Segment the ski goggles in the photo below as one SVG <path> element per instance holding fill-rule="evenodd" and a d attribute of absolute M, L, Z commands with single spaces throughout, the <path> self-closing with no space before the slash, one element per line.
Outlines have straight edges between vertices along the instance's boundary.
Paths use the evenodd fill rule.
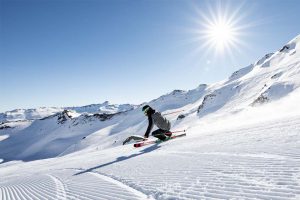
<path fill-rule="evenodd" d="M 148 110 L 149 112 L 150 107 L 148 107 L 144 110 L 144 114 L 147 115 Z"/>

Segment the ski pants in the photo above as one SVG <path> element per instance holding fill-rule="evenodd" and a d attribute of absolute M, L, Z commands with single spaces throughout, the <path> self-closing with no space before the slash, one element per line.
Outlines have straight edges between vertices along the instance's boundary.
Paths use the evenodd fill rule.
<path fill-rule="evenodd" d="M 170 132 L 170 131 L 165 130 L 161 129 L 157 129 L 159 130 L 156 130 L 152 132 L 152 136 L 153 136 L 161 140 L 164 140 L 168 137 L 164 134 Z"/>

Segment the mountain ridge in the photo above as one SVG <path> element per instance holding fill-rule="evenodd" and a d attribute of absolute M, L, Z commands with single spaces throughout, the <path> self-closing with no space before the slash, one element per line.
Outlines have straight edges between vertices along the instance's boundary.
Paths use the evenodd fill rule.
<path fill-rule="evenodd" d="M 83 106 L 55 107 L 42 107 L 26 109 L 15 109 L 13 110 L 0 113 L 0 122 L 18 121 L 23 120 L 32 120 L 41 119 L 63 111 L 66 110 L 71 110 L 77 112 L 78 114 L 87 113 L 95 114 L 96 113 L 102 113 L 111 114 L 119 112 L 122 112 L 133 109 L 138 105 L 130 104 L 112 104 L 108 102 L 110 101 L 105 101 L 105 102 L 98 104 L 91 104 Z"/>

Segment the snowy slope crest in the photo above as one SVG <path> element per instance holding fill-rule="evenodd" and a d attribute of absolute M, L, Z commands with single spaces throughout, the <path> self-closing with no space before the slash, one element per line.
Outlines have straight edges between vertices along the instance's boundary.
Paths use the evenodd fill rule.
<path fill-rule="evenodd" d="M 281 99 L 285 97 L 290 93 L 299 88 L 300 84 L 300 36 L 298 36 L 282 47 L 281 49 L 274 53 L 270 53 L 266 55 L 253 64 L 250 65 L 235 72 L 230 76 L 228 80 L 215 84 L 210 87 L 210 92 L 203 97 L 203 101 L 198 108 L 198 112 L 201 116 L 220 110 L 220 111 L 233 112 L 246 108 L 249 106 L 255 106 Z"/>

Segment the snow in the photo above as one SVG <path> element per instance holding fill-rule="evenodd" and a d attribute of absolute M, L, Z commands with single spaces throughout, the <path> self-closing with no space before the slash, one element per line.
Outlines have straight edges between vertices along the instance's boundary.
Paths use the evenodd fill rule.
<path fill-rule="evenodd" d="M 94 114 L 97 113 L 104 113 L 111 114 L 121 112 L 125 112 L 133 109 L 137 106 L 130 104 L 112 104 L 107 101 L 103 102 L 105 103 L 97 104 L 93 104 L 85 106 L 67 107 L 43 107 L 32 109 L 16 109 L 11 111 L 3 112 L 5 113 L 0 113 L 0 122 L 29 120 L 33 120 L 45 118 L 65 110 L 70 110 L 74 112 L 79 114 L 86 113 Z"/>
<path fill-rule="evenodd" d="M 7 139 L 9 136 L 10 135 L 0 135 L 0 141 Z"/>
<path fill-rule="evenodd" d="M 299 104 L 300 94 L 300 72 L 299 35 L 278 51 L 268 55 L 253 64 L 234 73 L 230 78 L 211 85 L 202 84 L 190 91 L 175 90 L 147 103 L 164 114 L 178 112 L 166 116 L 171 122 L 173 131 L 187 129 L 187 136 L 157 144 L 134 148 L 132 144 L 122 145 L 123 140 L 131 135 L 143 135 L 147 125 L 147 120 L 141 111 L 143 104 L 117 113 L 114 106 L 105 107 L 107 112 L 93 113 L 93 105 L 79 110 L 73 109 L 58 112 L 43 119 L 3 122 L 0 125 L 0 195 L 2 200 L 15 199 L 283 199 L 300 199 L 300 108 Z M 180 114 L 183 118 L 177 119 Z M 257 101 L 261 97 L 262 101 Z M 113 112 L 108 111 L 113 108 Z"/>
<path fill-rule="evenodd" d="M 253 68 L 255 66 L 252 64 L 239 70 L 233 73 L 229 78 L 229 80 L 233 80 L 238 79 L 250 72 Z M 260 64 L 259 63 L 264 61 L 261 60 L 256 64 Z"/>
<path fill-rule="evenodd" d="M 77 112 L 78 113 L 92 113 L 90 114 L 101 113 L 111 114 L 116 113 L 123 112 L 134 109 L 137 106 L 130 104 L 111 104 L 107 101 L 103 102 L 105 103 L 99 104 L 92 104 L 87 106 L 73 107 L 65 107 L 65 109 L 69 110 L 73 110 Z"/>
<path fill-rule="evenodd" d="M 239 127 L 207 131 L 203 131 L 201 125 L 188 129 L 188 137 L 172 140 L 161 144 L 134 149 L 131 145 L 119 146 L 101 151 L 94 149 L 84 152 L 79 152 L 62 157 L 44 160 L 22 163 L 16 163 L 1 168 L 0 174 L 2 178 L 0 182 L 3 199 L 13 199 L 34 197 L 38 198 L 57 199 L 66 197 L 84 199 L 146 199 L 146 197 L 156 199 L 240 199 L 298 199 L 300 194 L 300 154 L 299 150 L 300 144 L 300 115 L 267 122 L 259 123 Z M 208 124 L 204 130 L 208 129 L 215 124 Z"/>
<path fill-rule="evenodd" d="M 0 113 L 0 122 L 11 121 L 29 120 L 33 120 L 38 119 L 49 116 L 58 112 L 64 111 L 63 110 L 62 108 L 50 107 L 48 108 L 44 107 L 40 107 L 42 108 L 32 109 L 17 109 L 10 111 L 8 111 L 4 113 Z"/>

